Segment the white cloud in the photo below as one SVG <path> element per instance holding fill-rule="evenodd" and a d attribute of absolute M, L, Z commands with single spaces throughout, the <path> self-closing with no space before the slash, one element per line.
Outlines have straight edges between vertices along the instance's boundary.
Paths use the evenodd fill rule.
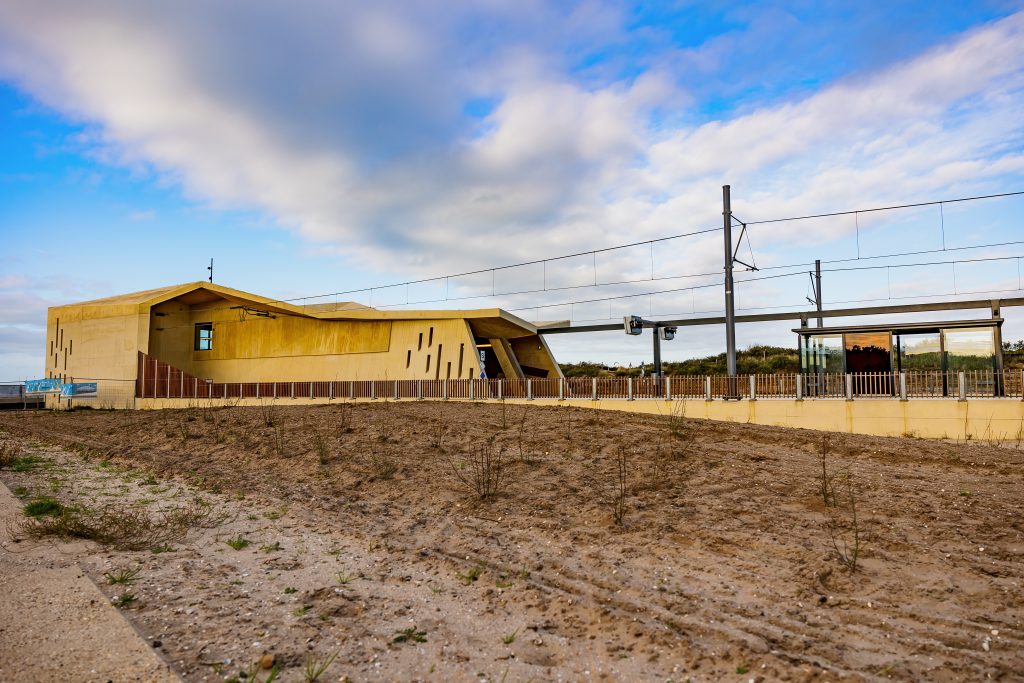
<path fill-rule="evenodd" d="M 306 3 L 301 11 L 275 2 L 251 2 L 243 12 L 203 2 L 157 5 L 115 1 L 98 6 L 52 0 L 11 0 L 0 5 L 0 70 L 47 105 L 98 128 L 102 150 L 119 164 L 146 164 L 196 198 L 217 206 L 259 208 L 308 239 L 365 267 L 412 276 L 459 270 L 656 237 L 719 224 L 720 185 L 732 182 L 744 217 L 767 217 L 987 190 L 1023 176 L 1024 12 L 986 25 L 900 64 L 833 83 L 799 99 L 749 107 L 733 118 L 693 125 L 695 104 L 672 69 L 700 67 L 713 79 L 722 51 L 739 39 L 734 34 L 691 52 L 652 57 L 645 73 L 623 79 L 596 68 L 574 72 L 566 55 L 581 45 L 615 45 L 623 40 L 625 20 L 617 8 L 585 2 L 566 13 L 541 1 L 450 4 L 441 14 L 434 3 Z M 722 256 L 715 236 L 659 253 L 659 268 L 715 270 Z M 764 262 L 785 261 L 788 247 L 809 237 L 801 225 L 780 225 L 758 243 Z M 645 271 L 642 257 L 608 254 L 603 270 L 625 274 Z M 849 233 L 854 226 L 836 220 L 809 238 L 825 243 Z M 482 121 L 464 114 L 462 106 L 478 98 L 494 105 Z M 766 16 L 758 30 L 792 30 L 792 16 Z M 583 277 L 583 267 L 563 277 Z"/>

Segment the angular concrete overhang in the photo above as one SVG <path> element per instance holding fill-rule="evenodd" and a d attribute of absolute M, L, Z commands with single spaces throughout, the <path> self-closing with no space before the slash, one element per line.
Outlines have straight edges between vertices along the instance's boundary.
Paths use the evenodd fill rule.
<path fill-rule="evenodd" d="M 152 307 L 171 300 L 176 300 L 190 305 L 208 303 L 219 299 L 278 315 L 287 315 L 325 320 L 354 321 L 391 321 L 467 319 L 475 335 L 486 338 L 516 338 L 535 335 L 538 330 L 536 326 L 508 312 L 498 308 L 463 310 L 410 310 L 382 311 L 350 302 L 301 306 L 203 281 L 188 283 L 66 305 L 70 308 L 101 308 L 106 315 L 118 315 L 128 313 L 147 313 Z"/>

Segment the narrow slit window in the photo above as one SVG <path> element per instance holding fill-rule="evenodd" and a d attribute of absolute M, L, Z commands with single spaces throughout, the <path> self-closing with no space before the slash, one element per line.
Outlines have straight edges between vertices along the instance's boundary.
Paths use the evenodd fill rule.
<path fill-rule="evenodd" d="M 426 358 L 426 366 L 425 371 L 429 372 L 430 366 L 431 357 L 429 353 Z"/>
<path fill-rule="evenodd" d="M 460 378 L 462 376 L 463 368 L 464 344 L 460 344 L 459 354 L 458 361 L 458 370 L 457 374 Z"/>
<path fill-rule="evenodd" d="M 73 353 L 73 339 L 69 341 L 68 354 L 71 355 L 69 354 Z"/>
<path fill-rule="evenodd" d="M 409 369 L 411 364 L 411 349 L 407 351 L 406 368 Z"/>
<path fill-rule="evenodd" d="M 423 342 L 423 334 L 421 331 L 418 336 L 418 344 L 417 349 L 418 351 L 422 350 Z"/>
<path fill-rule="evenodd" d="M 450 379 L 451 377 L 451 366 L 452 366 L 451 362 L 448 362 L 446 368 L 446 379 Z"/>
<path fill-rule="evenodd" d="M 195 339 L 194 350 L 201 351 L 207 351 L 212 349 L 213 322 L 206 322 L 204 323 L 196 323 L 195 328 Z"/>
<path fill-rule="evenodd" d="M 432 346 L 433 340 L 433 336 L 434 328 L 430 326 L 429 331 L 428 344 L 428 348 Z"/>
<path fill-rule="evenodd" d="M 440 379 L 440 369 L 442 362 L 442 355 L 443 345 L 439 343 L 438 348 L 438 359 L 435 365 L 435 380 Z"/>

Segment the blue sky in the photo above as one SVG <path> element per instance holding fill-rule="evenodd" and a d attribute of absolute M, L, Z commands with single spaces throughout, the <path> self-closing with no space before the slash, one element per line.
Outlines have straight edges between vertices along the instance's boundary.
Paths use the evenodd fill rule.
<path fill-rule="evenodd" d="M 40 374 L 46 306 L 204 278 L 209 257 L 215 258 L 217 282 L 280 298 L 349 290 L 657 238 L 719 224 L 721 184 L 732 183 L 736 212 L 747 220 L 1024 190 L 1024 18 L 1021 2 L 787 3 L 557 3 L 538 1 L 471 3 L 383 2 L 217 3 L 83 3 L 13 0 L 0 6 L 0 381 Z M 1024 199 L 1020 197 L 859 217 L 751 227 L 751 246 L 761 266 L 863 257 L 852 266 L 996 258 L 953 266 L 825 272 L 825 302 L 910 297 L 1012 295 L 1020 289 L 1019 245 L 868 261 L 869 255 L 1023 240 Z M 721 291 L 713 287 L 607 304 L 525 310 L 529 306 L 713 284 L 710 277 L 449 302 L 445 307 L 503 306 L 530 318 L 593 318 L 626 312 L 680 314 L 721 308 Z M 601 281 L 720 271 L 721 238 L 714 234 L 602 255 Z M 649 361 L 648 342 L 606 334 L 551 339 L 560 360 Z M 739 286 L 740 308 L 799 307 L 807 291 L 807 277 L 796 275 Z M 685 331 L 664 355 L 669 359 L 718 352 L 724 335 L 711 327 Z M 794 343 L 787 324 L 740 327 L 739 343 Z M 595 275 L 587 259 L 551 264 L 551 282 L 578 283 Z M 501 271 L 508 290 L 530 286 L 536 271 Z M 1024 337 L 1016 309 L 1005 309 L 1007 338 Z M 454 290 L 474 294 L 480 283 L 466 280 Z M 394 292 L 375 292 L 376 304 L 394 302 Z"/>

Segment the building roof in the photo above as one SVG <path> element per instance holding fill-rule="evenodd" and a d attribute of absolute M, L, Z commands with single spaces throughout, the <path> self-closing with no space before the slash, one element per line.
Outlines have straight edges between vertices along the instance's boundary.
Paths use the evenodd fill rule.
<path fill-rule="evenodd" d="M 958 320 L 931 322 L 896 322 L 885 324 L 853 325 L 826 327 L 802 327 L 791 330 L 803 336 L 825 334 L 858 333 L 865 332 L 890 332 L 902 334 L 937 332 L 941 329 L 1002 326 L 1003 317 L 969 320 Z"/>
<path fill-rule="evenodd" d="M 471 321 L 476 334 L 494 337 L 517 337 L 538 333 L 535 325 L 499 308 L 460 310 L 403 310 L 383 311 L 352 302 L 343 302 L 300 305 L 273 299 L 204 281 L 198 281 L 146 290 L 66 305 L 52 308 L 108 307 L 122 309 L 127 306 L 137 306 L 140 312 L 146 312 L 151 307 L 172 299 L 191 304 L 223 299 L 258 308 L 272 313 L 328 320 L 373 321 L 463 319 Z"/>

